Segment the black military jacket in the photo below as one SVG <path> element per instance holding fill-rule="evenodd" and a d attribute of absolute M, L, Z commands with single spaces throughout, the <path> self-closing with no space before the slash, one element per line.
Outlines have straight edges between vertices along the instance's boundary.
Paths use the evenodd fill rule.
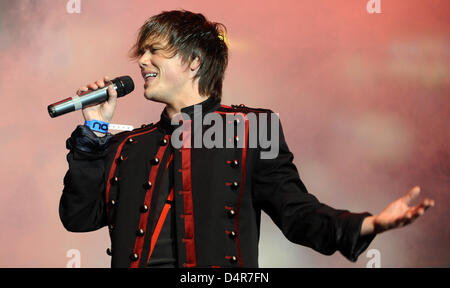
<path fill-rule="evenodd" d="M 187 145 L 175 148 L 171 146 L 172 133 L 189 119 L 183 119 L 176 125 L 171 125 L 170 120 L 163 111 L 159 123 L 146 125 L 139 129 L 99 138 L 87 127 L 79 125 L 67 141 L 69 169 L 65 176 L 59 211 L 61 220 L 66 229 L 73 232 L 84 232 L 96 230 L 105 226 L 109 227 L 111 246 L 107 251 L 112 257 L 111 267 L 146 267 L 150 248 L 150 240 L 158 217 L 156 209 L 160 190 L 160 183 L 168 161 L 174 161 L 174 202 L 179 267 L 257 267 L 261 209 L 265 211 L 290 241 L 309 247 L 323 254 L 330 255 L 339 250 L 349 261 L 356 261 L 357 257 L 368 247 L 374 236 L 360 237 L 361 222 L 370 213 L 354 213 L 344 210 L 337 210 L 319 202 L 305 187 L 301 180 L 283 135 L 281 124 L 279 131 L 279 155 L 273 159 L 261 159 L 260 152 L 264 150 L 259 144 L 255 147 L 248 146 L 249 123 L 245 115 L 265 113 L 274 118 L 270 110 L 249 108 L 242 105 L 228 107 L 211 98 L 199 104 L 203 113 L 215 113 L 223 117 L 223 129 L 231 123 L 227 117 L 237 115 L 232 124 L 245 129 L 235 129 L 235 137 L 223 137 L 223 144 L 234 142 L 235 148 L 192 148 Z M 181 110 L 191 118 L 190 127 L 178 139 L 192 142 L 196 118 L 192 116 L 194 109 L 191 105 Z M 201 125 L 203 134 L 212 125 Z"/>

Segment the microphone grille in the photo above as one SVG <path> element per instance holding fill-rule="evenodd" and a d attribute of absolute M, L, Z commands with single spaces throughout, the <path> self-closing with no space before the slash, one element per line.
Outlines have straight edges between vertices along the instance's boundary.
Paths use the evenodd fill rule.
<path fill-rule="evenodd" d="M 114 80 L 118 80 L 116 83 L 117 87 L 118 97 L 124 96 L 124 95 L 128 94 L 134 90 L 134 83 L 131 77 L 129 76 L 120 76 L 122 77 L 118 77 Z"/>

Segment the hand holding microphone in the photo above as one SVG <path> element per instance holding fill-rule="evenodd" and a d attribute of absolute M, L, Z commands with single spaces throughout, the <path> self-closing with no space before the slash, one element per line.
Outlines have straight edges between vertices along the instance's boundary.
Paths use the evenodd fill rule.
<path fill-rule="evenodd" d="M 104 76 L 103 80 L 101 79 L 82 87 L 77 90 L 77 95 L 82 95 L 89 90 L 94 91 L 98 89 L 103 88 L 108 85 L 107 92 L 108 98 L 105 102 L 92 106 L 88 106 L 82 109 L 83 116 L 86 121 L 90 121 L 94 119 L 99 120 L 105 122 L 111 122 L 117 103 L 117 91 L 113 87 L 112 83 L 110 81 L 108 76 Z"/>
<path fill-rule="evenodd" d="M 134 90 L 134 84 L 132 79 L 128 76 L 118 77 L 110 81 L 106 75 L 103 79 L 99 80 L 82 87 L 77 91 L 77 95 L 52 104 L 48 106 L 48 111 L 51 117 L 56 117 L 76 110 L 83 109 L 83 117 L 88 121 L 94 119 L 106 122 L 111 121 L 116 105 L 117 98 L 126 95 Z"/>

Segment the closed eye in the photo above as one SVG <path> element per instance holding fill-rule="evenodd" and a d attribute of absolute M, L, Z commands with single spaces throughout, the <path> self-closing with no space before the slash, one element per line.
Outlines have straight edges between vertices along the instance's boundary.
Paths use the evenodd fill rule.
<path fill-rule="evenodd" d="M 138 54 L 141 55 L 145 54 L 146 51 L 148 51 L 153 54 L 154 53 L 159 50 L 160 50 L 159 48 L 149 47 L 143 47 L 138 50 Z"/>
<path fill-rule="evenodd" d="M 156 51 L 160 50 L 160 48 L 154 47 L 150 47 L 149 50 L 151 53 L 155 53 Z"/>

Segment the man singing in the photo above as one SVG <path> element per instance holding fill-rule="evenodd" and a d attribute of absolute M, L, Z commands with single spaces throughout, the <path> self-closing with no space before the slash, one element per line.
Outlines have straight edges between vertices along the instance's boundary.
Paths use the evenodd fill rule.
<path fill-rule="evenodd" d="M 428 198 L 418 205 L 410 207 L 410 203 L 421 191 L 417 186 L 401 198 L 391 203 L 378 215 L 338 210 L 322 203 L 307 190 L 300 178 L 276 115 L 271 110 L 250 108 L 243 105 L 229 107 L 221 104 L 223 78 L 228 60 L 228 50 L 224 26 L 207 20 L 203 15 L 185 11 L 168 11 L 151 17 L 141 28 L 132 52 L 133 58 L 137 60 L 143 78 L 145 99 L 166 104 L 158 123 L 114 135 L 97 131 L 88 124 L 78 126 L 67 141 L 69 169 L 64 179 L 64 188 L 60 202 L 60 217 L 65 229 L 75 232 L 88 232 L 108 226 L 111 240 L 107 253 L 112 256 L 112 267 L 258 267 L 258 247 L 261 211 L 266 212 L 291 242 L 306 246 L 326 255 L 339 251 L 350 261 L 355 261 L 378 233 L 411 223 L 435 203 Z M 117 93 L 105 78 L 78 89 L 78 94 L 108 86 L 109 101 L 82 110 L 85 121 L 111 122 L 117 103 Z M 269 157 L 263 153 L 274 147 L 263 146 L 260 135 L 271 135 L 271 143 L 276 143 L 276 154 Z M 195 139 L 210 139 L 214 144 L 196 145 Z M 258 137 L 251 137 L 256 130 Z M 183 145 L 174 145 L 180 140 Z"/>

